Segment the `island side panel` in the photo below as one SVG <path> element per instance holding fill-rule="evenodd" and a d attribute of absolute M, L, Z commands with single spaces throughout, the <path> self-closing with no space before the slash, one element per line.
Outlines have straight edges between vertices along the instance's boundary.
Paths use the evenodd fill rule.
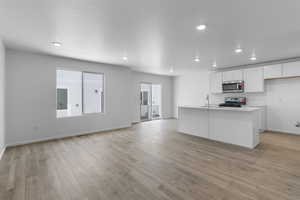
<path fill-rule="evenodd" d="M 256 111 L 252 113 L 253 127 L 254 134 L 253 139 L 253 145 L 254 147 L 258 145 L 260 142 L 260 134 L 263 130 L 264 126 L 263 124 L 264 122 L 262 118 L 263 117 L 262 115 L 264 114 L 264 110 L 260 110 Z"/>
<path fill-rule="evenodd" d="M 210 139 L 226 143 L 238 145 L 250 148 L 254 148 L 257 144 L 254 144 L 254 138 L 255 130 L 253 118 L 253 112 L 248 112 L 222 111 L 210 110 L 209 117 L 209 137 Z"/>
<path fill-rule="evenodd" d="M 209 127 L 208 116 L 208 110 L 206 109 L 186 108 L 179 107 L 178 110 L 178 131 L 183 133 L 201 137 L 206 138 L 208 138 L 208 131 Z"/>

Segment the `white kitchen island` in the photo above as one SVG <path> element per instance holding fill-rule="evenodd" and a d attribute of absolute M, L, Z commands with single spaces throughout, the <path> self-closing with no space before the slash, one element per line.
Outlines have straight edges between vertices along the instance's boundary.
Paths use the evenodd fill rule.
<path fill-rule="evenodd" d="M 234 108 L 230 107 L 202 106 L 198 107 L 194 106 L 180 106 L 178 109 L 178 131 L 184 133 L 209 139 L 226 143 L 233 144 L 249 148 L 255 148 L 259 143 L 259 116 L 261 108 L 251 107 Z"/>

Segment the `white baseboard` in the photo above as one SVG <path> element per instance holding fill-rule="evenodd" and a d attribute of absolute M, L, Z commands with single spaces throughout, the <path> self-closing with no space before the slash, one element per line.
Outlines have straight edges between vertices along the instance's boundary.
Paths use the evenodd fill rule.
<path fill-rule="evenodd" d="M 96 133 L 98 132 L 111 131 L 119 129 L 127 128 L 131 127 L 132 124 L 127 124 L 129 125 L 126 125 L 118 127 L 104 129 L 91 131 L 85 132 L 75 133 L 71 134 L 67 134 L 51 136 L 35 139 L 21 141 L 15 142 L 11 142 L 6 145 L 8 147 L 23 145 L 28 144 L 40 142 L 52 140 L 59 139 L 61 139 L 69 137 L 84 135 Z M 168 118 L 162 118 L 165 119 L 175 119 L 172 117 Z M 138 121 L 137 123 L 139 123 Z"/>
<path fill-rule="evenodd" d="M 1 160 L 3 156 L 6 149 L 5 145 L 4 147 L 0 152 L 0 160 Z"/>
<path fill-rule="evenodd" d="M 37 139 L 28 140 L 17 142 L 9 143 L 5 146 L 10 147 L 22 145 L 29 144 L 33 143 L 42 142 L 43 142 L 51 140 L 60 139 L 77 136 L 92 134 L 100 132 L 111 131 L 121 129 L 129 128 L 132 126 L 122 126 L 120 127 L 111 128 L 92 131 L 71 134 L 67 134 L 51 136 Z"/>
<path fill-rule="evenodd" d="M 171 120 L 178 119 L 178 117 L 174 116 L 168 116 L 170 117 L 161 118 L 167 120 Z"/>
<path fill-rule="evenodd" d="M 164 118 L 160 118 L 148 120 L 142 121 L 143 120 L 135 121 L 137 120 L 133 121 L 132 120 L 132 124 L 136 124 L 142 122 L 156 121 L 159 120 L 166 120 L 177 119 L 174 117 L 166 117 Z"/>
<path fill-rule="evenodd" d="M 279 129 L 268 129 L 264 131 L 267 132 L 271 132 L 278 133 L 289 134 L 296 135 L 300 135 L 300 133 L 297 132 L 287 131 Z"/>

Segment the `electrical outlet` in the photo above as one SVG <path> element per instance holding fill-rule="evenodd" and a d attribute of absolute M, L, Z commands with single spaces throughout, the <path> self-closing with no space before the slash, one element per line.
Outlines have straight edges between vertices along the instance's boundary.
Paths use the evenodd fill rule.
<path fill-rule="evenodd" d="M 39 126 L 35 125 L 34 127 L 33 125 L 33 130 L 36 131 L 40 130 L 39 129 Z"/>
<path fill-rule="evenodd" d="M 295 126 L 299 128 L 300 128 L 300 121 L 297 121 Z"/>

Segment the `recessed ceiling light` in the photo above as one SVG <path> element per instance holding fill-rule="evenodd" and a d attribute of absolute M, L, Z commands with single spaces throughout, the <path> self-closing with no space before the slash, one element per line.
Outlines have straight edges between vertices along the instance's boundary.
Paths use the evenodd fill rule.
<path fill-rule="evenodd" d="M 215 61 L 212 66 L 213 67 L 217 67 L 217 63 Z"/>
<path fill-rule="evenodd" d="M 253 56 L 249 59 L 252 61 L 258 60 L 257 59 L 255 55 L 251 55 Z"/>
<path fill-rule="evenodd" d="M 129 60 L 128 59 L 125 55 L 122 59 L 125 61 Z"/>
<path fill-rule="evenodd" d="M 200 60 L 197 56 L 194 60 L 196 62 L 200 62 Z"/>
<path fill-rule="evenodd" d="M 63 45 L 59 42 L 52 42 L 51 44 L 56 47 L 59 47 Z"/>
<path fill-rule="evenodd" d="M 199 24 L 196 28 L 197 30 L 202 31 L 206 29 L 208 27 L 206 25 L 202 24 L 200 26 Z"/>
<path fill-rule="evenodd" d="M 242 48 L 238 47 L 240 48 L 235 49 L 235 53 L 241 53 L 243 51 Z"/>

